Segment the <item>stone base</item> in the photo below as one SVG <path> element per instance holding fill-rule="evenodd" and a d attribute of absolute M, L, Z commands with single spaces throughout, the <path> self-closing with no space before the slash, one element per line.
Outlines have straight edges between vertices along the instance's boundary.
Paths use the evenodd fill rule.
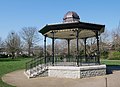
<path fill-rule="evenodd" d="M 48 76 L 51 77 L 67 78 L 83 78 L 88 77 L 99 76 L 107 74 L 106 73 L 106 65 L 96 65 L 94 66 L 82 66 L 78 67 L 74 66 L 49 66 L 48 69 Z"/>

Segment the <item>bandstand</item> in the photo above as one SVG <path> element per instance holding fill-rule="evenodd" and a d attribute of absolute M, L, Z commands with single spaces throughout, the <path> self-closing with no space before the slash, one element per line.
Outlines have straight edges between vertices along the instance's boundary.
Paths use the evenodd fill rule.
<path fill-rule="evenodd" d="M 99 38 L 100 34 L 104 32 L 105 25 L 91 23 L 81 22 L 80 19 L 79 15 L 76 12 L 70 11 L 64 15 L 63 21 L 62 23 L 52 24 L 48 24 L 42 28 L 39 32 L 44 36 L 44 65 L 47 66 L 47 73 L 49 77 L 53 77 L 68 78 L 81 78 L 94 76 L 105 75 L 106 73 L 106 65 L 101 65 L 100 63 L 100 59 L 99 42 Z M 68 48 L 67 46 L 68 51 L 67 56 L 66 56 L 61 59 L 60 57 L 56 56 L 55 55 L 54 47 L 54 43 L 56 39 L 62 39 L 67 40 L 68 44 Z M 89 57 L 86 53 L 86 43 L 88 38 L 93 38 L 91 37 L 96 37 L 96 47 L 97 47 L 96 51 L 96 55 L 90 56 Z M 52 39 L 52 56 L 47 56 L 46 43 L 47 37 Z M 72 39 L 76 39 L 76 55 L 74 56 L 73 57 L 70 53 L 70 43 Z M 79 39 L 83 39 L 84 41 L 84 55 L 80 55 L 79 44 Z"/>

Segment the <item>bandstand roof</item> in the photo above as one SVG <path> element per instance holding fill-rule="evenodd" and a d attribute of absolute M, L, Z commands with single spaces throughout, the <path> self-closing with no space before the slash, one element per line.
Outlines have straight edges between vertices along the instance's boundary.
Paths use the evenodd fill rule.
<path fill-rule="evenodd" d="M 90 37 L 94 37 L 96 35 L 95 32 L 98 31 L 99 35 L 103 32 L 104 32 L 105 26 L 105 25 L 90 23 L 83 22 L 77 21 L 79 22 L 70 22 L 66 23 L 52 24 L 45 25 L 39 32 L 44 35 L 46 35 L 46 36 L 51 38 L 53 37 L 52 34 L 53 36 L 52 32 L 55 32 L 54 37 L 56 39 L 75 39 L 76 37 L 76 32 L 74 31 L 78 30 L 79 32 L 79 39 L 87 38 Z"/>

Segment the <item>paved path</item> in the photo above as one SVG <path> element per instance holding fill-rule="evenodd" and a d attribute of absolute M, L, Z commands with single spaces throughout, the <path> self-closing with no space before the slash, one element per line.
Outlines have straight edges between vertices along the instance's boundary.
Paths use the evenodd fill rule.
<path fill-rule="evenodd" d="M 106 87 L 106 82 L 105 78 L 107 78 L 107 87 L 120 87 L 120 71 L 117 71 L 112 74 L 104 76 L 100 76 L 88 78 L 80 79 L 72 79 L 58 78 L 44 77 L 40 77 L 28 79 L 24 74 L 24 70 L 21 70 L 13 72 L 7 74 L 3 76 L 2 80 L 5 82 L 14 86 L 21 87 Z"/>

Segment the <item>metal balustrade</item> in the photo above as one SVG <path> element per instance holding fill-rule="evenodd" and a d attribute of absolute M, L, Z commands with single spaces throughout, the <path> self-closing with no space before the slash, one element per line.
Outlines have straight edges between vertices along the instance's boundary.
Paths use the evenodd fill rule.
<path fill-rule="evenodd" d="M 54 59 L 54 65 L 57 66 L 77 66 L 77 62 L 78 62 L 80 66 L 85 65 L 94 65 L 98 64 L 98 59 L 97 55 L 83 56 L 85 55 L 81 56 L 55 56 Z M 54 57 L 46 57 L 46 61 L 48 65 L 52 65 L 52 58 Z M 78 58 L 77 59 L 77 57 L 78 57 Z"/>
<path fill-rule="evenodd" d="M 44 62 L 44 58 L 43 57 L 41 58 L 35 58 L 27 62 L 26 63 L 26 74 L 30 77 L 34 77 L 41 74 L 47 70 L 47 67 L 45 63 Z"/>
<path fill-rule="evenodd" d="M 55 56 L 54 59 L 54 66 L 77 66 L 75 67 L 79 66 L 77 65 L 82 66 L 94 65 L 98 64 L 98 61 L 97 56 L 93 55 L 95 56 Z M 26 72 L 28 76 L 29 74 L 29 77 L 34 77 L 38 75 L 40 75 L 47 71 L 48 70 L 48 66 L 52 66 L 53 65 L 52 62 L 52 58 L 54 57 L 48 56 L 50 57 L 46 57 L 46 61 L 45 63 L 45 58 L 43 57 L 39 58 L 35 58 L 31 60 L 26 63 Z M 77 63 L 78 61 L 78 65 Z"/>

